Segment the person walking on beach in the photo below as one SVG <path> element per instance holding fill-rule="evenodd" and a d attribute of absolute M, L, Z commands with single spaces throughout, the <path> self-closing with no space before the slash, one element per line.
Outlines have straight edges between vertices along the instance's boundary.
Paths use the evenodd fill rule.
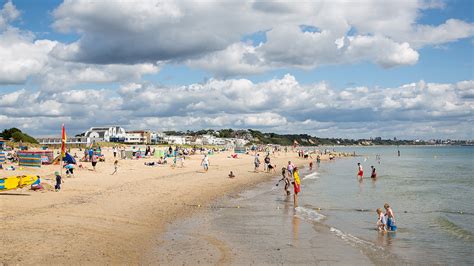
<path fill-rule="evenodd" d="M 271 170 L 269 169 L 270 163 L 270 158 L 268 154 L 267 154 L 265 158 L 264 159 L 264 171 L 268 172 Z"/>
<path fill-rule="evenodd" d="M 299 175 L 299 171 L 297 167 L 295 167 L 293 171 L 293 177 L 294 179 L 293 183 L 294 187 L 294 206 L 295 208 L 298 207 L 298 194 L 301 190 L 301 187 Z"/>
<path fill-rule="evenodd" d="M 57 192 L 59 192 L 61 188 L 62 178 L 60 174 L 59 176 L 59 172 L 55 172 L 56 179 L 55 190 Z"/>
<path fill-rule="evenodd" d="M 293 172 L 294 166 L 291 161 L 288 161 L 287 169 L 288 173 L 289 178 L 290 177 L 293 176 Z"/>
<path fill-rule="evenodd" d="M 257 172 L 258 172 L 259 167 L 260 163 L 259 154 L 256 154 L 254 161 L 254 165 L 255 167 L 254 171 Z"/>
<path fill-rule="evenodd" d="M 289 186 L 290 188 L 290 181 L 286 173 L 286 168 L 284 167 L 282 167 L 282 177 L 278 182 L 277 184 L 278 186 L 279 182 L 284 181 L 285 183 L 284 190 L 286 195 L 289 196 L 291 194 L 290 191 Z"/>
<path fill-rule="evenodd" d="M 116 145 L 115 147 L 114 145 L 113 150 L 113 154 L 114 158 L 116 158 L 118 150 Z"/>
<path fill-rule="evenodd" d="M 89 156 L 88 161 L 91 161 L 94 153 L 94 150 L 91 148 L 90 147 L 88 154 Z"/>
<path fill-rule="evenodd" d="M 93 171 L 96 171 L 96 166 L 98 161 L 98 157 L 96 153 L 94 152 L 91 158 L 92 168 L 93 166 Z"/>
<path fill-rule="evenodd" d="M 115 160 L 114 163 L 114 172 L 110 175 L 113 175 L 117 173 L 118 169 L 118 160 Z"/>
<path fill-rule="evenodd" d="M 358 178 L 362 179 L 363 177 L 363 168 L 361 164 L 359 163 L 357 163 L 358 167 L 358 175 L 357 173 Z"/>
<path fill-rule="evenodd" d="M 209 168 L 209 160 L 207 154 L 205 154 L 203 159 L 202 160 L 201 164 L 202 164 L 203 167 L 205 172 L 207 172 Z"/>

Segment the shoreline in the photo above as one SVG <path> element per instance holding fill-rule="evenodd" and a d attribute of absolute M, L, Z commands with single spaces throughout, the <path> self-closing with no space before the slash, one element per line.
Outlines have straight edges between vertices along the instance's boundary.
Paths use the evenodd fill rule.
<path fill-rule="evenodd" d="M 279 179 L 277 175 L 273 175 L 271 179 L 265 180 L 245 190 L 227 195 L 215 200 L 208 206 L 201 206 L 200 211 L 195 213 L 191 216 L 174 222 L 161 234 L 156 236 L 157 245 L 145 256 L 144 264 L 177 265 L 210 264 L 218 265 L 241 264 L 313 264 L 317 263 L 346 264 L 352 264 L 356 263 L 364 265 L 375 263 L 374 258 L 368 256 L 358 248 L 346 242 L 339 236 L 333 232 L 333 228 L 318 221 L 325 220 L 325 216 L 309 209 L 304 204 L 294 209 L 292 196 L 285 197 L 281 187 L 275 190 L 274 183 L 275 179 Z M 301 177 L 303 178 L 310 173 L 303 171 Z"/>
<path fill-rule="evenodd" d="M 17 191 L 1 192 L 0 202 L 3 206 L 1 230 L 8 233 L 2 241 L 2 246 L 8 247 L 0 251 L 1 263 L 8 264 L 56 264 L 74 261 L 81 263 L 136 263 L 140 261 L 144 250 L 156 244 L 150 237 L 163 233 L 167 226 L 196 212 L 196 208 L 187 205 L 196 203 L 203 205 L 228 194 L 236 193 L 272 178 L 274 175 L 252 172 L 253 156 L 243 154 L 241 159 L 227 159 L 228 152 L 210 156 L 211 164 L 209 173 L 202 173 L 200 165 L 201 155 L 196 155 L 185 161 L 185 168 L 155 167 L 147 167 L 142 163 L 153 159 L 131 160 L 121 160 L 118 175 L 110 176 L 113 169 L 112 160 L 108 159 L 105 163 L 99 163 L 97 172 L 76 169 L 75 178 L 66 178 L 61 192 L 23 192 Z M 38 171 L 42 177 L 50 177 L 56 166 L 45 166 L 39 169 L 25 169 L 13 172 L 2 172 L 2 175 L 32 174 Z M 272 158 L 272 164 L 285 165 L 289 159 L 299 165 L 307 160 L 297 157 L 296 153 L 290 152 Z M 238 176 L 232 180 L 227 177 L 230 168 Z M 35 247 L 29 252 L 22 252 L 24 246 Z M 105 151 L 107 158 L 111 158 L 111 151 Z"/>

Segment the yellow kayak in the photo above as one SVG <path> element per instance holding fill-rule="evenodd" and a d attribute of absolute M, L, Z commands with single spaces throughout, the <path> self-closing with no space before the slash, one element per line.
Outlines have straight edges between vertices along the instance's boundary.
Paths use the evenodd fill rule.
<path fill-rule="evenodd" d="M 21 188 L 31 185 L 38 182 L 39 180 L 39 176 L 28 175 L 24 175 L 22 176 L 12 176 L 8 177 L 0 178 L 0 191 Z"/>

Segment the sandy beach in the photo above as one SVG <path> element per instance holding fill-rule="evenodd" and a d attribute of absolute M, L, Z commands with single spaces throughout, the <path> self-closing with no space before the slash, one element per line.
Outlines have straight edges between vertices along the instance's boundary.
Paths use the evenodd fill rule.
<path fill-rule="evenodd" d="M 106 161 L 98 164 L 96 172 L 92 171 L 90 163 L 81 163 L 91 169 L 76 169 L 74 178 L 66 178 L 60 192 L 48 191 L 36 192 L 25 189 L 0 193 L 0 203 L 2 207 L 0 228 L 3 233 L 0 252 L 1 264 L 62 264 L 66 263 L 89 264 L 134 264 L 142 262 L 143 256 L 149 249 L 160 244 L 156 237 L 162 233 L 171 223 L 191 215 L 200 209 L 197 205 L 203 206 L 220 197 L 243 190 L 276 175 L 253 172 L 253 156 L 243 154 L 240 159 L 227 158 L 231 153 L 221 153 L 210 156 L 210 170 L 205 174 L 200 166 L 202 155 L 193 155 L 186 160 L 184 168 L 165 166 L 148 167 L 143 164 L 154 159 L 120 160 L 118 174 L 113 175 L 113 157 L 111 151 L 105 151 Z M 53 174 L 60 166 L 50 165 L 39 168 L 26 168 L 12 172 L 2 171 L 2 176 L 25 174 L 38 174 L 48 183 L 53 184 Z M 305 163 L 295 152 L 282 153 L 272 157 L 272 163 L 277 165 L 277 169 L 283 167 L 289 159 L 298 165 Z M 226 177 L 231 169 L 237 177 L 232 179 Z"/>

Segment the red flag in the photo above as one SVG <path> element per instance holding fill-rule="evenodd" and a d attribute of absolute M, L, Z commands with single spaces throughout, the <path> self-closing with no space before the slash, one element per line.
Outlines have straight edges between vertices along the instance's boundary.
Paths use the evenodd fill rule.
<path fill-rule="evenodd" d="M 65 128 L 63 123 L 62 125 L 62 131 L 61 148 L 61 158 L 64 158 L 65 157 L 66 149 L 66 133 Z"/>

